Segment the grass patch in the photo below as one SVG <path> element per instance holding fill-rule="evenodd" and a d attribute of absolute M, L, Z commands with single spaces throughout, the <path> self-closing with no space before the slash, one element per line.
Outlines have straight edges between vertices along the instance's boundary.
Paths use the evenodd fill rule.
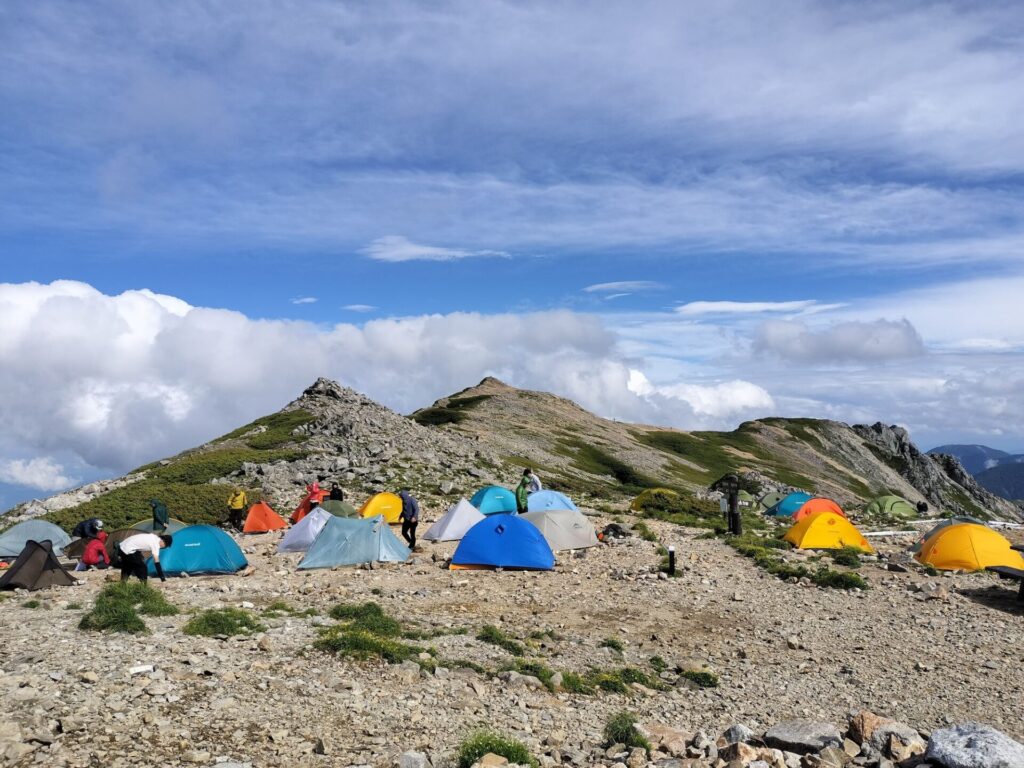
<path fill-rule="evenodd" d="M 583 695 L 592 695 L 595 691 L 593 686 L 584 676 L 574 672 L 563 672 L 562 687 L 566 692 Z"/>
<path fill-rule="evenodd" d="M 22 603 L 22 607 L 32 609 L 36 609 L 40 608 L 42 604 L 39 600 L 34 599 L 30 599 Z"/>
<path fill-rule="evenodd" d="M 828 553 L 835 564 L 855 569 L 859 568 L 861 563 L 860 557 L 861 551 L 855 548 L 849 547 L 844 547 L 843 549 L 837 550 L 832 550 Z"/>
<path fill-rule="evenodd" d="M 485 625 L 477 635 L 476 639 L 502 648 L 506 650 L 514 656 L 519 657 L 523 656 L 526 650 L 524 646 L 493 625 Z"/>
<path fill-rule="evenodd" d="M 465 635 L 469 631 L 464 627 L 454 627 L 450 628 L 440 627 L 429 629 L 419 629 L 403 630 L 402 635 L 405 639 L 418 640 L 422 640 L 431 639 L 439 637 Z"/>
<path fill-rule="evenodd" d="M 183 627 L 183 632 L 188 635 L 209 637 L 222 636 L 246 635 L 266 630 L 265 626 L 258 622 L 250 612 L 236 608 L 206 610 L 190 619 Z"/>
<path fill-rule="evenodd" d="M 642 521 L 635 522 L 632 527 L 634 532 L 642 539 L 646 541 L 655 542 L 659 540 L 657 535 Z"/>
<path fill-rule="evenodd" d="M 616 744 L 621 744 L 633 748 L 643 748 L 649 755 L 652 749 L 650 742 L 636 729 L 637 718 L 634 714 L 627 711 L 621 711 L 610 718 L 606 723 L 603 732 L 606 747 L 610 747 Z"/>
<path fill-rule="evenodd" d="M 778 539 L 744 536 L 733 538 L 726 538 L 725 541 L 739 553 L 751 559 L 761 568 L 783 580 L 794 578 L 809 578 L 812 582 L 821 587 L 841 589 L 869 589 L 869 584 L 858 574 L 835 571 L 823 566 L 813 571 L 803 565 L 792 565 L 784 561 L 779 554 L 780 550 L 789 549 L 789 544 Z"/>
<path fill-rule="evenodd" d="M 532 757 L 524 744 L 514 739 L 502 736 L 491 731 L 484 730 L 472 734 L 460 743 L 456 759 L 458 768 L 469 768 L 487 754 L 491 753 L 503 756 L 511 763 L 531 766 L 537 768 L 538 762 Z"/>
<path fill-rule="evenodd" d="M 219 438 L 216 442 L 222 442 L 239 438 L 262 427 L 265 430 L 246 438 L 246 443 L 250 448 L 263 449 L 274 448 L 291 442 L 298 443 L 303 442 L 309 438 L 305 434 L 293 434 L 294 430 L 313 421 L 315 415 L 304 409 L 296 409 L 289 411 L 277 413 L 262 417 Z"/>
<path fill-rule="evenodd" d="M 411 418 L 421 425 L 428 426 L 438 426 L 446 424 L 456 424 L 468 418 L 466 411 L 471 410 L 491 397 L 491 395 L 475 395 L 477 396 L 456 397 L 450 398 L 445 405 L 422 409 L 412 414 Z"/>
<path fill-rule="evenodd" d="M 319 613 L 315 608 L 299 609 L 294 608 L 284 601 L 279 600 L 271 603 L 262 609 L 262 618 L 278 618 L 284 615 L 298 618 L 305 617 L 314 616 Z"/>
<path fill-rule="evenodd" d="M 373 658 L 381 658 L 389 663 L 396 664 L 416 657 L 425 650 L 420 647 L 407 644 L 395 639 L 379 636 L 364 630 L 351 630 L 341 627 L 333 627 L 323 631 L 320 638 L 314 644 L 316 648 L 358 660 L 367 660 Z"/>
<path fill-rule="evenodd" d="M 510 663 L 503 665 L 499 671 L 515 671 L 521 674 L 531 676 L 540 680 L 549 691 L 554 691 L 554 686 L 552 680 L 555 672 L 541 662 L 518 657 L 513 659 Z"/>
<path fill-rule="evenodd" d="M 65 606 L 65 610 L 78 610 L 82 608 L 82 604 L 77 602 L 72 602 Z"/>
<path fill-rule="evenodd" d="M 343 604 L 334 606 L 329 613 L 331 618 L 347 622 L 346 629 L 353 631 L 362 631 L 383 637 L 399 637 L 402 633 L 402 624 L 386 614 L 377 603 L 368 602 L 359 605 Z"/>
<path fill-rule="evenodd" d="M 719 677 L 714 673 L 709 671 L 699 670 L 688 670 L 681 673 L 681 677 L 694 683 L 701 688 L 714 688 L 719 686 Z"/>
<path fill-rule="evenodd" d="M 576 468 L 593 475 L 610 476 L 627 489 L 635 491 L 658 486 L 657 482 L 595 445 L 575 438 L 559 440 L 555 452 L 572 459 L 573 464 Z"/>
<path fill-rule="evenodd" d="M 649 658 L 649 664 L 656 672 L 660 674 L 668 669 L 668 665 L 662 657 L 656 655 Z"/>
<path fill-rule="evenodd" d="M 141 582 L 132 582 L 120 582 L 106 585 L 97 597 L 94 605 L 90 612 L 84 615 L 80 621 L 79 629 L 131 633 L 144 633 L 148 631 L 139 614 L 159 616 L 177 615 L 178 609 L 167 601 L 161 592 Z"/>
<path fill-rule="evenodd" d="M 623 654 L 625 648 L 624 644 L 616 638 L 605 638 L 598 646 L 608 648 Z"/>

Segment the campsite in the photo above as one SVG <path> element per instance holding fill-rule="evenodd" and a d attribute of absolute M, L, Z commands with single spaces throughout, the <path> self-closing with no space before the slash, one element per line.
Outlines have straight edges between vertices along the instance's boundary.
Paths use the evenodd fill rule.
<path fill-rule="evenodd" d="M 117 571 L 66 572 L 82 545 L 52 523 L 35 517 L 10 529 L 5 540 L 33 566 L 6 569 L 17 590 L 0 592 L 0 605 L 10 619 L 0 654 L 0 685 L 15 714 L 7 757 L 18 765 L 127 765 L 139 756 L 132 734 L 142 732 L 165 760 L 200 765 L 404 765 L 428 755 L 431 766 L 450 766 L 462 743 L 481 728 L 519 740 L 541 765 L 732 766 L 725 756 L 801 761 L 799 754 L 779 747 L 723 743 L 718 735 L 739 724 L 757 734 L 797 727 L 844 733 L 849 713 L 865 710 L 898 722 L 902 741 L 882 745 L 889 754 L 921 755 L 929 736 L 962 722 L 980 722 L 1020 741 L 1024 728 L 1013 703 L 1024 688 L 1019 657 L 1023 611 L 1015 585 L 984 569 L 995 563 L 1024 567 L 1012 545 L 1024 542 L 1021 528 L 967 515 L 926 518 L 907 497 L 891 493 L 858 499 L 818 494 L 825 483 L 798 488 L 778 482 L 756 492 L 737 491 L 744 535 L 728 536 L 718 492 L 652 487 L 635 494 L 564 484 L 550 468 L 546 476 L 563 487 L 530 493 L 525 514 L 517 515 L 512 473 L 467 477 L 457 489 L 422 479 L 420 541 L 413 552 L 400 537 L 401 499 L 375 478 L 395 460 L 384 455 L 364 487 L 348 477 L 345 501 L 334 501 L 261 465 L 264 492 L 253 496 L 239 532 L 171 506 L 174 544 L 161 555 L 168 582 L 149 580 L 160 601 L 136 594 L 110 618 L 118 598 Z M 334 466 L 366 441 L 349 427 L 371 413 L 377 431 L 402 423 L 380 407 L 318 382 L 295 402 L 339 438 L 330 451 L 299 460 Z M 652 743 L 651 752 L 608 744 L 604 729 L 620 713 L 629 712 Z M 153 525 L 127 512 L 124 527 L 110 530 L 108 547 Z M 459 437 L 454 431 L 401 424 L 431 434 L 431 451 Z M 54 538 L 52 550 L 22 541 L 29 534 Z M 200 458 L 203 452 L 173 459 L 164 471 Z M 73 515 L 59 511 L 49 517 L 70 526 Z M 525 396 L 507 388 L 500 397 L 514 401 Z M 739 470 L 744 485 L 758 476 Z M 96 743 L 98 727 L 110 736 Z"/>

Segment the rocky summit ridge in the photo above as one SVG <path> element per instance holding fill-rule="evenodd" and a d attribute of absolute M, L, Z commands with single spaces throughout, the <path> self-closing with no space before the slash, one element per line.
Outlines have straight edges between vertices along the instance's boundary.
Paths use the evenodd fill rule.
<path fill-rule="evenodd" d="M 875 496 L 892 493 L 930 506 L 933 515 L 964 514 L 1003 520 L 1020 520 L 1021 508 L 982 489 L 954 457 L 920 452 L 903 428 L 881 424 L 852 426 L 829 420 L 768 418 L 745 422 L 732 432 L 686 431 L 603 419 L 570 400 L 549 393 L 518 389 L 491 377 L 406 417 L 339 383 L 321 377 L 282 409 L 198 447 L 138 469 L 126 475 L 20 505 L 4 515 L 5 524 L 43 515 L 66 527 L 92 513 L 120 526 L 146 516 L 148 498 L 159 497 L 186 522 L 214 522 L 222 517 L 226 485 L 238 485 L 286 510 L 296 505 L 311 481 L 340 482 L 356 505 L 374 492 L 408 485 L 429 503 L 447 504 L 487 483 L 511 485 L 523 466 L 535 467 L 549 486 L 596 503 L 615 503 L 651 486 L 666 486 L 708 496 L 710 486 L 725 473 L 736 472 L 761 491 L 797 489 L 831 497 L 854 511 Z"/>

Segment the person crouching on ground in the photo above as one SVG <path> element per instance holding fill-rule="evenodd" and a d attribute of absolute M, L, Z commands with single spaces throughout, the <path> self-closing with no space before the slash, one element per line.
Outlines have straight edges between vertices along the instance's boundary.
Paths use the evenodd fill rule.
<path fill-rule="evenodd" d="M 135 576 L 144 583 L 148 581 L 147 557 L 152 556 L 157 574 L 162 582 L 167 581 L 158 557 L 161 549 L 172 545 L 173 539 L 171 535 L 159 535 L 148 533 L 140 533 L 127 538 L 118 545 L 122 556 L 120 564 L 121 572 L 120 578 L 122 582 L 128 581 L 131 576 Z"/>
<path fill-rule="evenodd" d="M 415 548 L 416 540 L 416 530 L 420 514 L 420 510 L 418 502 L 414 496 L 406 489 L 402 489 L 399 493 L 402 503 L 402 509 L 400 515 L 402 523 L 401 533 L 411 550 Z"/>
<path fill-rule="evenodd" d="M 110 564 L 110 558 L 106 550 L 105 545 L 108 536 L 104 530 L 98 530 L 96 537 L 91 538 L 86 546 L 81 559 L 77 565 L 74 571 L 86 571 L 92 568 L 100 569 L 100 570 L 108 568 Z"/>
<path fill-rule="evenodd" d="M 243 515 L 247 505 L 247 498 L 245 493 L 242 489 L 235 487 L 227 502 L 228 508 L 228 524 L 236 530 L 242 530 L 243 524 Z"/>

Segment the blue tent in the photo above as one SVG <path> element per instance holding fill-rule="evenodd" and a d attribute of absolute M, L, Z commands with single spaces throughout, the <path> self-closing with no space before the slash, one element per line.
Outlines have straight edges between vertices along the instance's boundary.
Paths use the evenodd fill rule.
<path fill-rule="evenodd" d="M 554 556 L 548 543 L 539 529 L 528 521 L 517 515 L 509 514 L 500 514 L 490 516 L 479 522 L 466 533 L 453 555 L 451 568 L 496 568 L 552 570 L 554 565 Z"/>
<path fill-rule="evenodd" d="M 516 499 L 514 493 L 504 487 L 491 485 L 480 489 L 470 498 L 470 503 L 485 515 L 505 513 L 517 513 Z"/>
<path fill-rule="evenodd" d="M 565 495 L 559 492 L 552 490 L 542 490 L 528 495 L 528 512 L 537 512 L 559 510 L 567 510 L 578 511 L 577 506 Z"/>
<path fill-rule="evenodd" d="M 193 525 L 184 528 L 173 534 L 173 542 L 171 547 L 160 550 L 160 561 L 166 575 L 232 574 L 246 567 L 248 563 L 237 543 L 224 531 L 216 527 L 205 525 Z M 156 571 L 151 558 L 148 564 L 150 576 L 156 576 Z"/>
<path fill-rule="evenodd" d="M 786 496 L 776 504 L 767 510 L 766 514 L 778 517 L 792 517 L 806 502 L 812 498 L 811 495 L 803 492 L 794 492 Z"/>
<path fill-rule="evenodd" d="M 324 568 L 383 561 L 405 562 L 411 554 L 410 549 L 396 537 L 382 516 L 370 518 L 344 518 L 331 516 L 315 539 L 298 565 L 300 569 Z"/>
<path fill-rule="evenodd" d="M 53 553 L 59 557 L 62 553 L 62 549 L 71 542 L 71 537 L 62 529 L 52 523 L 37 519 L 30 519 L 14 525 L 0 536 L 0 558 L 17 558 L 20 554 L 29 540 L 40 542 L 51 541 Z"/>

